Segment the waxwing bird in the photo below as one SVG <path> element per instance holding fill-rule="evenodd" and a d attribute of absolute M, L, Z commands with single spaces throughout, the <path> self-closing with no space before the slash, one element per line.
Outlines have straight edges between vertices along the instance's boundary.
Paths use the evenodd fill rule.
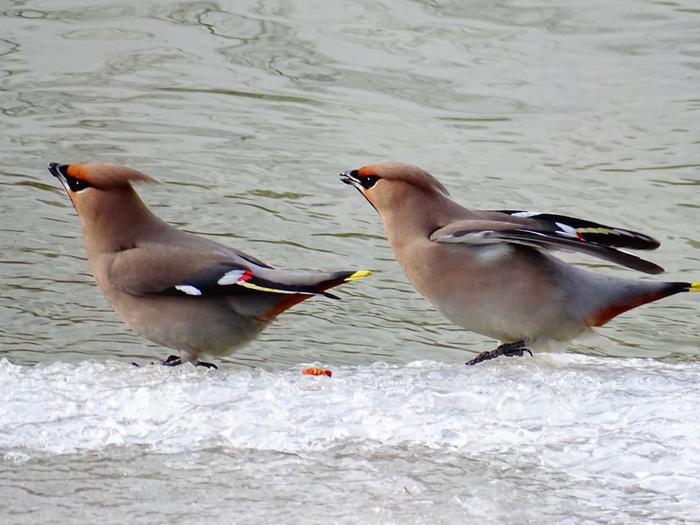
<path fill-rule="evenodd" d="M 656 240 L 640 233 L 561 215 L 513 210 L 475 211 L 467 209 L 452 200 L 444 186 L 426 171 L 414 166 L 396 163 L 382 163 L 340 173 L 341 181 L 355 187 L 380 214 L 388 240 L 402 269 L 418 291 L 454 323 L 474 332 L 497 339 L 501 343 L 496 350 L 482 353 L 466 364 L 473 364 L 502 355 L 511 356 L 531 353 L 529 348 L 553 342 L 565 342 L 593 327 L 602 326 L 616 316 L 630 309 L 681 292 L 700 291 L 700 283 L 635 281 L 596 274 L 568 264 L 549 254 L 554 250 L 578 251 L 639 271 L 652 274 L 662 273 L 664 268 L 618 249 L 652 250 L 660 246 Z"/>
<path fill-rule="evenodd" d="M 178 230 L 155 216 L 145 205 L 132 187 L 132 182 L 155 182 L 149 176 L 124 166 L 100 164 L 80 164 L 62 165 L 49 162 L 48 171 L 62 183 L 79 216 L 91 271 L 101 291 L 117 313 L 129 326 L 151 341 L 179 351 L 181 356 L 170 356 L 163 364 L 174 365 L 189 362 L 198 363 L 200 354 L 224 356 L 255 338 L 277 315 L 298 303 L 316 295 L 335 297 L 325 290 L 370 275 L 369 271 L 342 271 L 336 272 L 292 271 L 276 269 L 256 258 L 208 239 Z"/>

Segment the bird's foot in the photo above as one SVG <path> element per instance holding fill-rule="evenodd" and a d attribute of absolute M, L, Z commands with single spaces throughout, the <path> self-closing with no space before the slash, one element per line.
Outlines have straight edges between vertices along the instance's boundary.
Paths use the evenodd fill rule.
<path fill-rule="evenodd" d="M 525 346 L 524 340 L 512 343 L 505 343 L 498 346 L 495 350 L 482 352 L 476 357 L 465 364 L 471 366 L 487 360 L 493 359 L 502 355 L 508 357 L 523 356 L 525 352 L 529 353 L 532 358 L 533 353 Z"/>
<path fill-rule="evenodd" d="M 183 360 L 180 356 L 170 355 L 162 363 L 162 365 L 167 366 L 178 366 L 183 364 Z M 204 367 L 208 369 L 219 369 L 216 365 L 212 363 L 201 361 L 197 361 L 194 366 L 199 366 Z"/>
<path fill-rule="evenodd" d="M 182 360 L 180 356 L 173 355 L 169 355 L 162 363 L 163 366 L 178 366 L 182 364 Z"/>

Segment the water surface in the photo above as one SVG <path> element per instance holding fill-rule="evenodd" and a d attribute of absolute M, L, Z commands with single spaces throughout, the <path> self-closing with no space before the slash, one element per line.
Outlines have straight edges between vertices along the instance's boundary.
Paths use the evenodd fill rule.
<path fill-rule="evenodd" d="M 412 289 L 394 261 L 375 211 L 336 178 L 340 171 L 387 159 L 414 163 L 436 174 L 458 201 L 472 207 L 531 209 L 569 214 L 650 233 L 663 242 L 651 259 L 667 268 L 667 280 L 688 281 L 700 278 L 699 200 L 700 12 L 694 2 L 384 1 L 238 1 L 156 2 L 0 0 L 0 322 L 0 468 L 4 485 L 0 513 L 8 523 L 91 521 L 148 523 L 251 522 L 494 522 L 691 522 L 700 516 L 698 382 L 700 310 L 696 296 L 678 296 L 625 314 L 594 335 L 567 346 L 568 354 L 495 362 L 467 370 L 461 363 L 494 342 L 449 324 Z M 164 220 L 242 249 L 276 265 L 329 269 L 370 268 L 376 276 L 338 289 L 343 301 L 310 300 L 284 315 L 247 348 L 221 361 L 219 372 L 131 367 L 163 358 L 168 352 L 136 336 L 117 320 L 88 275 L 76 213 L 45 167 L 47 162 L 122 162 L 158 178 L 161 184 L 138 190 Z M 633 273 L 589 258 L 569 259 L 597 271 L 628 277 Z M 333 368 L 334 378 L 307 378 L 299 371 L 310 362 Z"/>

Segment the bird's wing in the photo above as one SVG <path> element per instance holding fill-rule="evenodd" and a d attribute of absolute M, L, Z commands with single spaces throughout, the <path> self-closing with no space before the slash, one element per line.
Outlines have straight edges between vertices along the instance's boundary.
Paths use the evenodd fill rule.
<path fill-rule="evenodd" d="M 262 292 L 289 295 L 313 295 L 321 293 L 332 296 L 324 290 L 342 283 L 362 277 L 367 272 L 297 272 L 281 270 L 252 263 L 253 259 L 247 256 L 243 258 L 236 253 L 211 252 L 205 254 L 182 246 L 163 244 L 149 244 L 119 252 L 113 255 L 108 265 L 108 280 L 114 288 L 133 295 L 144 295 L 155 294 L 195 296 L 233 295 L 255 292 Z"/>
<path fill-rule="evenodd" d="M 575 226 L 553 228 L 548 225 L 539 228 L 537 223 L 520 224 L 504 220 L 462 220 L 450 224 L 433 232 L 430 237 L 431 241 L 442 243 L 458 243 L 468 245 L 480 245 L 500 243 L 508 243 L 528 246 L 542 250 L 563 250 L 580 252 L 618 264 L 625 267 L 646 273 L 657 274 L 665 271 L 661 267 L 651 262 L 611 247 L 612 241 L 606 245 L 590 240 L 572 231 Z"/>
<path fill-rule="evenodd" d="M 641 233 L 620 228 L 608 226 L 583 219 L 561 215 L 520 210 L 500 210 L 496 213 L 505 214 L 516 219 L 525 219 L 529 222 L 536 221 L 540 229 L 575 238 L 585 242 L 606 246 L 639 250 L 652 250 L 658 248 L 660 244 L 656 239 Z"/>
<path fill-rule="evenodd" d="M 154 294 L 180 293 L 190 295 L 201 295 L 210 289 L 229 272 L 239 272 L 241 276 L 249 268 L 244 262 L 218 253 L 203 254 L 187 247 L 165 244 L 150 243 L 111 254 L 107 263 L 107 277 L 112 287 L 130 294 L 140 296 Z"/>

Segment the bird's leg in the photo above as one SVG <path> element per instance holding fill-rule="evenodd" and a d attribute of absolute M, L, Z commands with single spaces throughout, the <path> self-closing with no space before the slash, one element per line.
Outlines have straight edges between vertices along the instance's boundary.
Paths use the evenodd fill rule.
<path fill-rule="evenodd" d="M 178 366 L 183 364 L 189 360 L 183 360 L 181 356 L 171 355 L 162 362 L 162 365 L 167 366 Z M 201 366 L 210 369 L 219 369 L 216 365 L 212 363 L 201 361 L 197 361 L 193 363 L 196 366 Z"/>
<path fill-rule="evenodd" d="M 476 357 L 465 364 L 470 366 L 477 364 L 483 361 L 493 359 L 501 355 L 509 357 L 519 356 L 523 356 L 525 352 L 529 353 L 532 357 L 532 352 L 526 347 L 524 340 L 512 343 L 505 343 L 498 346 L 495 350 L 482 352 Z"/>
<path fill-rule="evenodd" d="M 162 363 L 162 365 L 167 366 L 179 366 L 179 365 L 183 364 L 183 362 L 180 356 L 173 355 L 169 355 Z"/>
<path fill-rule="evenodd" d="M 204 367 L 208 369 L 218 369 L 218 368 L 215 364 L 207 362 L 201 361 L 197 361 L 195 365 L 199 367 L 199 366 Z"/>

